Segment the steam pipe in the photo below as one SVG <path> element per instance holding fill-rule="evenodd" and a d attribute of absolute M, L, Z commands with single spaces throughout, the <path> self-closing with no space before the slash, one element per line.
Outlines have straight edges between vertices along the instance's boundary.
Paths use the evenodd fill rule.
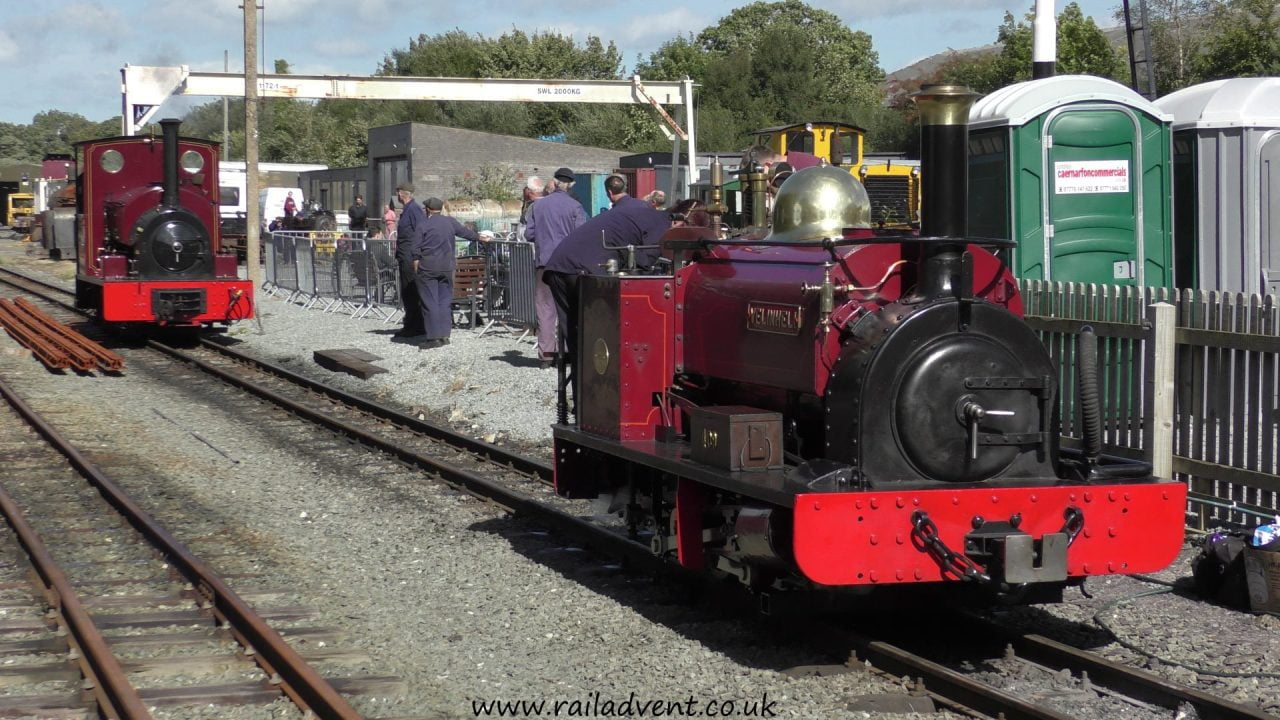
<path fill-rule="evenodd" d="M 166 207 L 179 207 L 178 158 L 178 128 L 181 123 L 180 120 L 169 118 L 160 121 L 163 132 L 163 186 L 162 205 Z"/>
<path fill-rule="evenodd" d="M 1033 22 L 1033 79 L 1037 80 L 1054 76 L 1056 72 L 1056 29 L 1055 6 L 1054 0 L 1036 0 L 1035 15 Z"/>
<path fill-rule="evenodd" d="M 968 146 L 968 113 L 978 95 L 965 86 L 943 85 L 926 85 L 912 96 L 917 105 L 920 121 L 922 196 L 921 236 L 934 239 L 922 245 L 917 295 L 927 298 L 949 295 L 966 298 L 972 295 L 971 278 L 964 270 L 967 226 L 968 178 L 967 170 Z"/>
<path fill-rule="evenodd" d="M 752 166 L 746 176 L 750 197 L 750 224 L 755 227 L 767 227 L 770 223 L 767 202 L 768 175 L 761 166 Z"/>

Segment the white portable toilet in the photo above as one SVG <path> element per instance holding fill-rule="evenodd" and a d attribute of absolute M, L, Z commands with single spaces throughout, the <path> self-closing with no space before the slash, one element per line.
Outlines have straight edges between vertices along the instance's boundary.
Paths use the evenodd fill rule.
<path fill-rule="evenodd" d="M 1280 78 L 1242 78 L 1209 82 L 1180 90 L 1157 100 L 1155 105 L 1173 116 L 1175 225 L 1175 251 L 1178 287 L 1280 295 Z"/>

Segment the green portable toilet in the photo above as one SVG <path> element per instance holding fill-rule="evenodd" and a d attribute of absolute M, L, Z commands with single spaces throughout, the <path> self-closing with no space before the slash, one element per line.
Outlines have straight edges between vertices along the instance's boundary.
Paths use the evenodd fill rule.
<path fill-rule="evenodd" d="M 1171 117 L 1128 88 L 1113 81 L 1091 76 L 1066 75 L 1014 84 L 983 97 L 971 108 L 969 134 L 969 235 L 1014 239 L 1018 244 L 1009 261 L 1015 275 L 1022 278 L 1124 285 L 1172 287 Z"/>

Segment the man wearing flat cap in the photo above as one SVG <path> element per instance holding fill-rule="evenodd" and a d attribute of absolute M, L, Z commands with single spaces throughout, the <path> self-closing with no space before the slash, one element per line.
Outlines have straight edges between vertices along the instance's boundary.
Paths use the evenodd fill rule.
<path fill-rule="evenodd" d="M 480 241 L 476 231 L 443 214 L 443 203 L 438 197 L 430 197 L 424 203 L 426 215 L 421 234 L 412 255 L 426 338 L 419 346 L 422 350 L 448 345 L 452 326 L 451 304 L 453 289 L 453 276 L 456 266 L 455 236 L 474 242 Z"/>
<path fill-rule="evenodd" d="M 535 302 L 538 328 L 537 333 L 539 355 L 544 368 L 550 366 L 557 352 L 556 341 L 558 324 L 556 305 L 549 286 L 543 280 L 546 263 L 562 240 L 586 221 L 584 207 L 569 192 L 576 180 L 572 170 L 563 167 L 556 170 L 553 177 L 553 192 L 530 206 L 524 237 L 535 245 L 536 259 Z"/>
<path fill-rule="evenodd" d="M 427 219 L 422 207 L 413 197 L 414 188 L 411 183 L 404 182 L 397 185 L 397 199 L 403 208 L 396 226 L 396 257 L 399 269 L 400 296 L 404 312 L 404 323 L 402 329 L 393 335 L 393 340 L 408 342 L 419 342 L 426 333 L 416 281 L 416 269 L 413 254 Z"/>

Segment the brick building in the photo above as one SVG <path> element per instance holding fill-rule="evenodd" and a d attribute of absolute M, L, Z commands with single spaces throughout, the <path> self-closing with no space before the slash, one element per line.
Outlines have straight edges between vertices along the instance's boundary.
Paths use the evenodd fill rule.
<path fill-rule="evenodd" d="M 403 123 L 370 129 L 368 139 L 368 197 L 376 198 L 371 204 L 387 202 L 399 182 L 408 179 L 415 185 L 417 198 L 437 196 L 447 200 L 457 194 L 456 185 L 467 175 L 486 165 L 509 165 L 515 170 L 519 183 L 532 174 L 548 178 L 557 167 L 567 166 L 578 172 L 612 172 L 624 152 L 417 123 Z"/>

